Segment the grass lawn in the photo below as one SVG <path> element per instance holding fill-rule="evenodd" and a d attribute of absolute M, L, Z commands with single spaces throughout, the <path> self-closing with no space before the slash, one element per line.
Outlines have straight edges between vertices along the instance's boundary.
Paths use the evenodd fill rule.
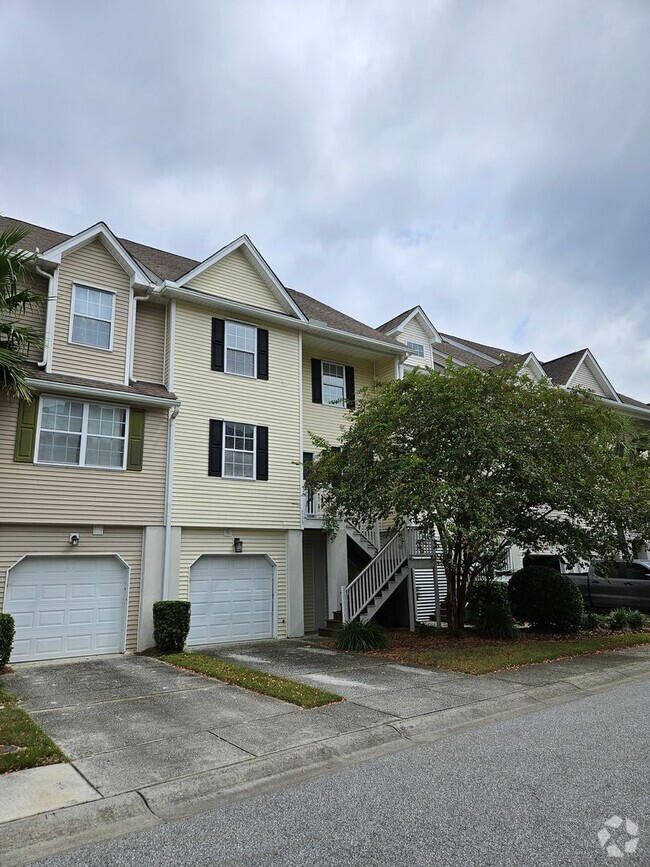
<path fill-rule="evenodd" d="M 432 635 L 422 636 L 402 630 L 388 630 L 390 644 L 386 650 L 373 651 L 372 655 L 385 657 L 404 664 L 416 664 L 474 674 L 485 674 L 496 670 L 608 650 L 623 648 L 650 643 L 650 632 L 585 633 L 572 636 L 544 636 L 523 634 L 514 642 L 502 642 L 476 638 L 469 630 L 466 638 L 452 639 L 432 629 Z"/>
<path fill-rule="evenodd" d="M 18 770 L 68 761 L 65 756 L 54 743 L 26 712 L 18 708 L 16 699 L 8 694 L 0 682 L 0 774 Z M 5 746 L 23 747 L 24 749 L 3 753 Z"/>
<path fill-rule="evenodd" d="M 266 695 L 271 696 L 307 709 L 318 707 L 336 702 L 343 701 L 341 697 L 301 683 L 239 665 L 196 653 L 179 653 L 159 656 L 161 660 L 175 666 L 195 672 Z"/>

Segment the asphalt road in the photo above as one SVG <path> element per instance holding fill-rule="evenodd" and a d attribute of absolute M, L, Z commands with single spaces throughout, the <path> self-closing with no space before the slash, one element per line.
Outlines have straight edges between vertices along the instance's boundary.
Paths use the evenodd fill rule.
<path fill-rule="evenodd" d="M 237 867 L 304 867 L 308 865 L 442 867 L 510 867 L 564 867 L 606 864 L 650 865 L 650 681 L 610 691 L 350 767 L 281 792 L 265 795 L 129 837 L 39 861 L 39 867 L 92 867 L 96 865 L 156 867 Z M 636 853 L 625 853 L 625 843 L 634 847 L 634 833 L 610 827 L 608 845 L 617 845 L 623 857 L 611 857 L 597 837 L 605 822 L 616 815 L 639 825 Z"/>

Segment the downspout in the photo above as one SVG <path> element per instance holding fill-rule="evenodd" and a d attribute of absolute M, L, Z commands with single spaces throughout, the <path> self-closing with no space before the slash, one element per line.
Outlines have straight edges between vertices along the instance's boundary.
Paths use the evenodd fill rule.
<path fill-rule="evenodd" d="M 153 287 L 149 287 L 144 296 L 137 296 L 133 295 L 133 304 L 131 312 L 129 327 L 129 354 L 127 366 L 127 375 L 126 384 L 128 385 L 130 381 L 137 382 L 133 374 L 135 343 L 135 331 L 137 319 L 137 303 L 149 300 L 153 291 Z"/>
<path fill-rule="evenodd" d="M 56 305 L 58 282 L 58 265 L 52 274 L 48 273 L 37 265 L 35 267 L 36 273 L 48 280 L 48 288 L 46 318 L 42 360 L 37 363 L 37 367 L 42 368 L 49 369 L 51 363 L 52 347 L 52 336 Z"/>
<path fill-rule="evenodd" d="M 167 600 L 169 595 L 172 530 L 173 478 L 174 462 L 175 432 L 175 420 L 180 409 L 176 406 L 170 414 L 168 421 L 167 455 L 166 464 L 165 491 L 164 524 L 164 545 L 162 595 L 163 600 Z M 173 392 L 174 374 L 174 352 L 176 317 L 176 300 L 171 300 L 169 310 L 169 328 L 168 332 L 169 348 L 167 378 L 167 388 Z"/>

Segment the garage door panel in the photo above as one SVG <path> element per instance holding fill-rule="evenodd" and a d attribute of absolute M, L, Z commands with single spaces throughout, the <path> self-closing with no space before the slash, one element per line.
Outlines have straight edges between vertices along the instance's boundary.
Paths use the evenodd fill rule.
<path fill-rule="evenodd" d="M 128 569 L 117 557 L 104 555 L 49 557 L 35 554 L 25 558 L 9 571 L 4 610 L 13 615 L 16 623 L 16 635 L 12 657 L 13 662 L 118 652 L 123 651 L 128 583 Z"/>
<path fill-rule="evenodd" d="M 191 627 L 187 645 L 192 645 L 273 637 L 273 566 L 265 557 L 257 555 L 232 556 L 204 555 L 191 567 L 190 574 Z"/>

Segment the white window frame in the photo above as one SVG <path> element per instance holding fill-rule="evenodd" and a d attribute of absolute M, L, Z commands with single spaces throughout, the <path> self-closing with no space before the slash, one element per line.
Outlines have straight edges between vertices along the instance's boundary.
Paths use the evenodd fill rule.
<path fill-rule="evenodd" d="M 321 385 L 322 405 L 332 407 L 343 410 L 347 410 L 347 398 L 346 375 L 346 366 L 343 362 L 324 359 L 321 362 Z M 325 401 L 324 396 L 324 375 L 325 377 L 323 365 L 327 363 L 339 367 L 343 368 L 343 396 L 335 402 Z"/>
<path fill-rule="evenodd" d="M 230 419 L 222 421 L 222 478 L 237 481 L 247 482 L 256 481 L 257 465 L 257 425 L 248 422 L 236 421 Z M 243 476 L 227 475 L 225 471 L 226 445 L 225 446 L 226 430 L 226 424 L 249 426 L 253 428 L 253 475 L 250 477 Z M 227 449 L 231 452 L 241 452 L 246 454 L 250 454 L 250 452 L 237 449 Z"/>
<path fill-rule="evenodd" d="M 92 401 L 80 400 L 73 396 L 48 394 L 42 396 L 39 401 L 37 431 L 34 452 L 34 463 L 42 466 L 63 467 L 70 467 L 104 471 L 114 471 L 121 472 L 126 470 L 128 451 L 130 420 L 130 406 Z M 41 436 L 43 407 L 45 402 L 43 398 L 57 400 L 65 400 L 83 404 L 82 430 L 78 433 L 81 437 L 80 454 L 79 463 L 67 463 L 48 461 L 39 459 L 40 440 Z M 95 406 L 125 410 L 125 430 L 122 466 L 118 467 L 90 465 L 85 464 L 89 408 L 91 404 Z"/>
<path fill-rule="evenodd" d="M 425 358 L 425 348 L 424 344 L 414 341 L 407 341 L 407 347 L 411 351 L 410 354 L 423 359 Z M 421 352 L 419 351 L 421 348 Z"/>
<path fill-rule="evenodd" d="M 227 318 L 224 322 L 224 372 L 228 374 L 245 378 L 249 378 L 256 379 L 258 370 L 258 355 L 257 326 L 247 322 Z M 253 329 L 255 333 L 253 354 L 254 364 L 252 374 L 239 373 L 228 369 L 228 349 L 241 352 L 249 352 L 246 350 L 242 350 L 237 347 L 228 347 L 228 324 L 245 326 Z"/>
<path fill-rule="evenodd" d="M 73 281 L 72 289 L 68 341 L 69 344 L 95 350 L 102 352 L 112 352 L 114 339 L 115 325 L 116 297 L 116 291 L 102 286 L 90 285 L 86 283 Z M 110 295 L 112 299 L 112 307 L 110 325 L 110 339 L 108 348 L 80 342 L 73 339 L 73 330 L 75 313 L 75 309 L 77 288 L 81 288 L 105 293 Z M 101 319 L 96 320 L 105 322 L 109 320 Z"/>

